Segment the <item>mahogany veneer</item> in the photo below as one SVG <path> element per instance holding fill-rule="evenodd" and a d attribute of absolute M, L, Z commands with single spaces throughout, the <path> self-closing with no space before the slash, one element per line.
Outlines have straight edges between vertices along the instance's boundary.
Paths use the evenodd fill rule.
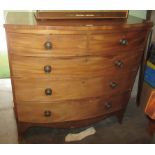
<path fill-rule="evenodd" d="M 51 10 L 40 10 L 36 11 L 36 18 L 39 19 L 92 19 L 96 18 L 94 19 L 112 18 L 127 18 L 128 14 L 128 11 L 126 10 L 96 10 L 97 11 L 89 10 L 60 10 L 62 11 L 58 10 L 53 11 Z"/>
<path fill-rule="evenodd" d="M 129 16 L 128 19 L 108 20 L 91 19 L 89 20 L 45 20 L 37 21 L 32 13 L 20 12 L 16 13 L 10 12 L 7 17 L 5 27 L 7 36 L 7 40 L 9 55 L 9 60 L 11 72 L 11 77 L 13 90 L 15 111 L 18 128 L 19 138 L 28 127 L 39 125 L 53 127 L 65 127 L 69 128 L 85 126 L 115 114 L 121 122 L 121 120 L 130 96 L 137 71 L 142 60 L 149 31 L 153 23 Z"/>

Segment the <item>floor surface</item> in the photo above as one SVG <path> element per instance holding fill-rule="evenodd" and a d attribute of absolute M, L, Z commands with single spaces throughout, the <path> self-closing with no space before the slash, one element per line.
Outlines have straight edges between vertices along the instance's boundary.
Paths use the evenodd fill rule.
<path fill-rule="evenodd" d="M 18 143 L 17 138 L 17 131 L 15 118 L 13 110 L 12 92 L 11 88 L 11 84 L 10 79 L 0 79 L 0 143 L 2 144 L 6 144 L 11 143 L 9 144 L 14 144 Z"/>
<path fill-rule="evenodd" d="M 145 116 L 142 110 L 136 106 L 134 97 L 132 97 L 129 103 L 123 120 L 123 124 L 118 123 L 116 118 L 114 117 L 108 118 L 104 120 L 92 125 L 96 129 L 96 133 L 95 134 L 85 138 L 84 140 L 74 142 L 74 143 L 79 144 L 135 144 L 144 144 L 155 143 L 155 137 L 151 137 L 147 132 L 147 129 L 146 131 L 148 121 Z M 9 79 L 5 80 L 0 80 L 0 119 L 0 143 L 2 144 L 6 143 L 7 144 L 9 143 L 14 144 L 18 143 L 17 138 L 17 131 L 15 118 L 13 110 L 12 93 L 11 88 L 11 84 Z M 71 132 L 76 133 L 84 130 L 86 128 L 76 129 L 55 129 L 39 127 L 29 129 L 24 136 L 24 141 L 21 143 L 26 143 L 57 144 L 61 144 L 65 143 L 64 139 L 67 134 Z"/>

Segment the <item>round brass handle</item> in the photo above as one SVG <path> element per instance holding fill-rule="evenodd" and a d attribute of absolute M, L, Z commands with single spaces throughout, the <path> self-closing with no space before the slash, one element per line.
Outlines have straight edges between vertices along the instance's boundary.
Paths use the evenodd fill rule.
<path fill-rule="evenodd" d="M 44 116 L 46 117 L 50 117 L 52 114 L 52 112 L 47 110 L 45 111 L 44 112 Z"/>
<path fill-rule="evenodd" d="M 121 60 L 117 60 L 115 63 L 115 65 L 119 68 L 121 68 L 125 65 L 124 64 Z"/>
<path fill-rule="evenodd" d="M 45 88 L 45 94 L 48 96 L 52 95 L 52 89 L 51 88 L 47 88 L 46 90 Z"/>
<path fill-rule="evenodd" d="M 45 42 L 44 45 L 45 49 L 49 50 L 52 49 L 52 43 L 49 41 Z"/>
<path fill-rule="evenodd" d="M 44 66 L 44 70 L 46 73 L 50 73 L 52 69 L 53 68 L 49 65 L 45 65 L 47 66 Z"/>
<path fill-rule="evenodd" d="M 121 39 L 120 42 L 121 45 L 126 45 L 124 46 L 128 45 L 128 40 L 124 39 Z"/>
<path fill-rule="evenodd" d="M 111 88 L 116 88 L 117 87 L 117 83 L 115 82 L 111 82 L 110 85 Z"/>
<path fill-rule="evenodd" d="M 107 102 L 103 105 L 105 105 L 105 107 L 107 110 L 112 108 L 112 104 L 109 102 Z"/>

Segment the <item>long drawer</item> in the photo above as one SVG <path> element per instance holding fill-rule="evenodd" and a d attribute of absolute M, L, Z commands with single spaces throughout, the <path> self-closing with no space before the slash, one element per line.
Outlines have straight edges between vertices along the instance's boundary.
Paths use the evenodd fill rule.
<path fill-rule="evenodd" d="M 56 34 L 50 35 L 39 35 L 27 34 L 9 33 L 8 35 L 10 52 L 12 52 L 19 55 L 36 56 L 64 56 L 68 55 L 69 56 L 90 55 L 95 55 L 102 54 L 102 55 L 108 52 L 115 52 L 128 50 L 132 50 L 137 47 L 144 47 L 144 43 L 146 34 L 146 31 L 135 31 L 131 32 L 124 32 L 116 33 L 90 34 L 86 34 L 65 35 L 59 34 L 61 35 Z"/>
<path fill-rule="evenodd" d="M 118 75 L 124 73 L 122 72 L 137 70 L 138 67 L 142 56 L 142 51 L 138 49 L 133 52 L 131 52 L 135 54 L 130 54 L 130 50 L 127 54 L 127 52 L 116 55 L 108 56 L 104 56 L 78 57 L 74 57 L 56 58 L 52 58 L 24 57 L 15 55 L 11 55 L 12 76 L 15 77 L 24 77 L 43 78 L 59 79 L 66 78 L 75 78 L 94 77 L 103 76 L 107 73 L 110 77 L 110 74 L 116 73 Z"/>
<path fill-rule="evenodd" d="M 115 112 L 125 108 L 129 98 L 129 93 L 125 93 L 118 96 L 101 97 L 92 99 L 94 98 L 84 100 L 70 101 L 55 103 L 40 103 L 34 102 L 22 104 L 18 104 L 17 108 L 18 120 L 22 122 L 41 123 L 63 122 L 66 121 L 73 121 L 87 119 L 105 115 L 109 113 Z"/>
<path fill-rule="evenodd" d="M 136 72 L 126 72 L 120 76 L 113 74 L 113 76 L 109 76 L 109 78 L 106 74 L 104 77 L 92 78 L 81 79 L 75 80 L 76 79 L 64 80 L 60 80 L 42 79 L 13 78 L 14 84 L 16 101 L 36 101 L 40 102 L 49 101 L 55 101 L 66 100 L 79 99 L 92 97 L 96 97 L 100 96 L 107 95 L 119 94 L 127 90 L 130 90 L 133 84 Z"/>

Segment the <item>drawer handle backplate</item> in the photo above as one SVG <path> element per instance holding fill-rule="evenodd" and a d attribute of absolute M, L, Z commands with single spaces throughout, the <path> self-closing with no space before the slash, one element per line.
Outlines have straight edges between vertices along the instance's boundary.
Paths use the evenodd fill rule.
<path fill-rule="evenodd" d="M 109 102 L 105 102 L 105 104 L 104 104 L 106 109 L 108 110 L 112 108 L 112 104 Z"/>
<path fill-rule="evenodd" d="M 121 39 L 120 42 L 120 44 L 124 46 L 128 45 L 128 40 L 126 39 Z"/>
<path fill-rule="evenodd" d="M 52 114 L 52 112 L 47 110 L 44 111 L 44 116 L 46 117 L 50 117 Z"/>
<path fill-rule="evenodd" d="M 45 42 L 44 45 L 45 49 L 49 50 L 52 49 L 52 43 L 49 41 Z"/>
<path fill-rule="evenodd" d="M 45 93 L 47 96 L 51 96 L 52 94 L 52 89 L 51 88 L 47 88 L 46 90 L 45 88 Z"/>
<path fill-rule="evenodd" d="M 116 88 L 118 84 L 115 82 L 111 82 L 110 85 L 111 88 Z"/>
<path fill-rule="evenodd" d="M 44 69 L 45 73 L 50 73 L 52 69 L 53 68 L 49 65 L 45 65 L 47 66 L 44 66 Z"/>
<path fill-rule="evenodd" d="M 121 60 L 117 60 L 115 63 L 115 66 L 119 68 L 123 68 L 124 64 Z"/>

